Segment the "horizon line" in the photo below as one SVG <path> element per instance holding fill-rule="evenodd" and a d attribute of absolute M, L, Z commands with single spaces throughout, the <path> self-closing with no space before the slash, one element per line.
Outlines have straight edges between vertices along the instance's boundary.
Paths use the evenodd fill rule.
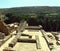
<path fill-rule="evenodd" d="M 60 6 L 15 6 L 11 7 L 1 7 L 0 9 L 10 8 L 14 8 L 23 7 L 60 7 Z"/>

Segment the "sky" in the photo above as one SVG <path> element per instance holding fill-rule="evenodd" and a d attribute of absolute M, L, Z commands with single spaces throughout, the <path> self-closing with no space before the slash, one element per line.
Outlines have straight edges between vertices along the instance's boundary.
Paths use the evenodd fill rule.
<path fill-rule="evenodd" d="M 0 0 L 0 8 L 8 8 L 15 7 L 19 7 L 32 6 L 60 6 L 60 0 Z"/>

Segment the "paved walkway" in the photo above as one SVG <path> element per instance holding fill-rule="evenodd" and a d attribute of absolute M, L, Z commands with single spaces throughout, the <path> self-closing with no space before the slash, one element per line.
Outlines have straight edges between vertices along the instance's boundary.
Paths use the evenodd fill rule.
<path fill-rule="evenodd" d="M 9 46 L 7 45 L 13 40 L 15 36 L 13 36 L 5 42 L 0 48 L 0 51 L 3 51 L 4 48 Z"/>
<path fill-rule="evenodd" d="M 39 32 L 39 38 L 42 50 L 45 51 L 50 51 L 47 44 L 45 39 L 44 39 L 42 34 L 40 30 Z"/>

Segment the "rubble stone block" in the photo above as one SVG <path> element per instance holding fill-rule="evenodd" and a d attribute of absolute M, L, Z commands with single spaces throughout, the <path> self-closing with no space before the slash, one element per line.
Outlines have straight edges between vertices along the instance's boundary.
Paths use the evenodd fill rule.
<path fill-rule="evenodd" d="M 14 38 L 11 42 L 10 44 L 9 42 L 9 47 L 11 47 L 15 46 L 15 45 L 17 42 L 17 38 Z"/>
<path fill-rule="evenodd" d="M 5 47 L 7 48 L 3 49 L 3 51 L 16 51 L 14 50 L 10 47 Z"/>
<path fill-rule="evenodd" d="M 5 34 L 1 32 L 0 33 L 0 39 L 4 39 L 5 38 Z"/>

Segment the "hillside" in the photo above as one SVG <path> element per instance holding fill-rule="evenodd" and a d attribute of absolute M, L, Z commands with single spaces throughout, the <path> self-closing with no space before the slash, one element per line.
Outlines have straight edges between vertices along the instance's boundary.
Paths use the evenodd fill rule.
<path fill-rule="evenodd" d="M 34 7 L 20 7 L 10 8 L 0 9 L 0 13 L 11 13 L 24 14 L 29 14 L 36 13 L 34 14 L 45 13 L 49 13 L 53 12 L 51 13 L 60 12 L 60 7 L 54 7 L 42 6 L 34 6 L 36 7 L 32 6 Z"/>
<path fill-rule="evenodd" d="M 10 8 L 0 9 L 0 15 L 1 13 L 8 16 L 5 16 L 9 18 L 9 20 L 8 18 L 6 22 L 5 20 L 6 23 L 19 22 L 22 20 L 26 20 L 29 24 L 30 25 L 34 26 L 37 25 L 42 25 L 44 30 L 49 31 L 60 31 L 60 7 L 55 7 L 41 6 L 35 6 L 31 7 L 20 7 Z M 34 18 L 31 18 L 31 16 L 34 16 Z M 7 13 L 8 13 L 8 14 L 7 15 Z"/>

